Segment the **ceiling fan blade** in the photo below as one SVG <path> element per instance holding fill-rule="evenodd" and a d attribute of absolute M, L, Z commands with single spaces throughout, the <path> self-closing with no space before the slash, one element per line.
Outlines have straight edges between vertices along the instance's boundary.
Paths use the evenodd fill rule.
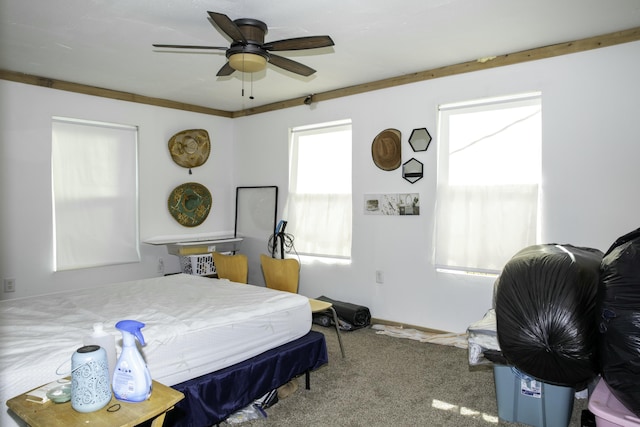
<path fill-rule="evenodd" d="M 232 68 L 228 62 L 217 72 L 216 76 L 228 76 L 232 74 L 232 73 L 236 70 Z"/>
<path fill-rule="evenodd" d="M 236 24 L 225 14 L 208 11 L 207 12 L 213 21 L 222 31 L 236 42 L 240 42 L 246 45 L 247 41 L 242 33 Z"/>
<path fill-rule="evenodd" d="M 154 44 L 151 46 L 159 48 L 167 48 L 190 49 L 196 49 L 219 50 L 223 50 L 227 51 L 228 47 L 222 47 L 206 46 L 186 45 L 182 45 L 160 44 Z"/>
<path fill-rule="evenodd" d="M 309 76 L 315 73 L 317 71 L 309 67 L 300 63 L 274 54 L 270 54 L 269 62 L 274 65 L 294 73 L 305 76 Z"/>
<path fill-rule="evenodd" d="M 303 37 L 279 40 L 266 43 L 262 46 L 264 49 L 274 51 L 299 50 L 319 48 L 333 46 L 334 43 L 330 36 L 309 36 L 307 37 Z"/>

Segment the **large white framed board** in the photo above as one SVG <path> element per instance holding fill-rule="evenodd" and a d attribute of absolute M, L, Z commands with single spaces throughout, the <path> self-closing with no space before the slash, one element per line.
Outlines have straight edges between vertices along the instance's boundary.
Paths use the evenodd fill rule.
<path fill-rule="evenodd" d="M 268 245 L 269 240 L 275 231 L 277 215 L 278 186 L 255 186 L 251 187 L 236 187 L 236 212 L 234 237 L 242 237 L 243 239 L 239 252 L 247 255 L 249 262 L 248 283 L 256 285 L 265 286 L 260 264 L 260 253 L 271 254 Z"/>

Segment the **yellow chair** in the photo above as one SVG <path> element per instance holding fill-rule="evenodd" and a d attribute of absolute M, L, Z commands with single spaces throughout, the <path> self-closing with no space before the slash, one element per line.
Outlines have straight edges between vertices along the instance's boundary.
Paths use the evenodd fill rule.
<path fill-rule="evenodd" d="M 300 265 L 298 261 L 292 258 L 282 259 L 277 259 L 261 253 L 260 259 L 265 282 L 268 288 L 287 292 L 298 293 Z M 338 339 L 342 356 L 344 358 L 345 354 L 339 328 L 338 316 L 332 304 L 327 302 L 309 298 L 309 301 L 312 313 L 318 313 L 330 311 L 333 318 Z"/>
<path fill-rule="evenodd" d="M 217 252 L 212 252 L 213 262 L 218 278 L 223 279 L 227 279 L 231 281 L 246 284 L 248 279 L 248 259 L 246 255 L 242 254 L 228 255 Z"/>
<path fill-rule="evenodd" d="M 282 259 L 277 259 L 261 253 L 260 258 L 261 264 L 266 286 L 269 288 L 287 292 L 298 293 L 299 275 L 300 267 L 298 261 L 292 258 Z"/>

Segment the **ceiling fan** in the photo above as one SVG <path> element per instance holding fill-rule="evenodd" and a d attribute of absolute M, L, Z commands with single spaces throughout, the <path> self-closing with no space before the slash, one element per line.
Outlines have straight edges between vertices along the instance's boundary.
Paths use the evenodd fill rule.
<path fill-rule="evenodd" d="M 228 62 L 217 72 L 217 76 L 227 76 L 236 71 L 251 73 L 263 70 L 267 62 L 291 72 L 304 76 L 309 76 L 317 71 L 301 63 L 270 53 L 274 51 L 301 50 L 334 46 L 334 41 L 328 36 L 311 36 L 279 40 L 265 43 L 264 38 L 268 30 L 267 25 L 263 22 L 255 19 L 243 18 L 232 21 L 226 14 L 208 11 L 209 16 L 219 29 L 232 39 L 230 47 L 199 46 L 185 45 L 153 44 L 154 47 L 161 48 L 196 49 L 225 50 Z"/>

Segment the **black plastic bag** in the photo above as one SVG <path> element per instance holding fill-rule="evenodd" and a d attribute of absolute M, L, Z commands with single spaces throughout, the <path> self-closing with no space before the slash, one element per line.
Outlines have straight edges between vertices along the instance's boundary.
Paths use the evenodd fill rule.
<path fill-rule="evenodd" d="M 498 341 L 504 357 L 519 370 L 544 382 L 582 389 L 598 374 L 596 304 L 600 265 L 603 255 L 600 250 L 569 245 L 545 244 L 527 247 L 516 254 L 508 261 L 495 284 L 495 304 Z"/>
<path fill-rule="evenodd" d="M 324 313 L 314 313 L 312 316 L 312 322 L 321 326 L 328 327 L 334 327 L 334 322 L 332 316 Z M 339 317 L 338 318 L 338 328 L 343 331 L 351 331 L 362 327 L 355 327 L 351 324 Z"/>
<path fill-rule="evenodd" d="M 615 397 L 637 416 L 640 417 L 640 228 L 616 240 L 616 241 L 606 253 L 601 264 L 601 281 L 598 294 L 599 330 L 599 344 L 602 375 Z"/>
<path fill-rule="evenodd" d="M 365 306 L 355 304 L 336 300 L 323 296 L 321 296 L 315 299 L 322 301 L 331 303 L 333 306 L 339 319 L 351 325 L 351 329 L 357 329 L 365 327 L 370 324 L 371 318 L 370 310 Z"/>

